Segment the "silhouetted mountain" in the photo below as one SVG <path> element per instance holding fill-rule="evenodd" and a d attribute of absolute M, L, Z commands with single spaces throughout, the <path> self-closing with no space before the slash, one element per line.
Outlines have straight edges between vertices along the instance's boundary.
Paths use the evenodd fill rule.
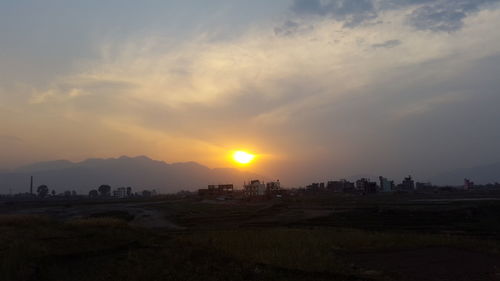
<path fill-rule="evenodd" d="M 493 163 L 495 164 L 483 165 L 470 168 L 458 169 L 451 171 L 439 174 L 432 178 L 432 182 L 436 184 L 445 185 L 462 185 L 465 177 L 473 181 L 478 184 L 484 184 L 496 182 L 500 182 L 500 163 Z"/>
<path fill-rule="evenodd" d="M 75 164 L 71 162 L 66 160 L 58 160 L 54 161 L 42 162 L 35 163 L 20 167 L 16 169 L 15 168 L 15 172 L 36 172 L 40 171 L 57 170 L 61 169 L 70 168 L 70 167 Z"/>
<path fill-rule="evenodd" d="M 30 176 L 33 175 L 35 180 L 35 187 L 42 183 L 59 192 L 65 190 L 75 190 L 80 193 L 85 193 L 103 184 L 108 184 L 113 187 L 130 186 L 136 190 L 153 189 L 163 193 L 175 192 L 182 190 L 195 190 L 199 188 L 204 188 L 208 184 L 232 183 L 239 187 L 246 179 L 262 178 L 262 176 L 233 169 L 211 169 L 194 162 L 178 163 L 169 164 L 162 161 L 156 161 L 144 156 L 132 157 L 123 156 L 119 158 L 101 159 L 90 159 L 76 163 L 64 160 L 37 163 L 21 167 L 7 173 L 0 173 L 0 189 L 5 190 L 12 188 L 13 192 L 27 191 L 29 187 Z"/>

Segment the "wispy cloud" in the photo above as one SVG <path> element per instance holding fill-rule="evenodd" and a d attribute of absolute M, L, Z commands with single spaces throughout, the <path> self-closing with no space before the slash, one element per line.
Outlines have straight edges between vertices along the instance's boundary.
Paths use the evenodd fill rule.
<path fill-rule="evenodd" d="M 404 1 L 396 0 L 384 0 L 380 1 L 374 0 L 348 1 L 350 0 L 294 0 L 290 9 L 300 15 L 305 15 L 328 16 L 344 23 L 345 27 L 355 27 L 367 22 L 380 23 L 373 20 L 383 16 L 384 12 L 404 9 L 410 11 L 406 23 L 415 28 L 420 30 L 441 31 L 449 32 L 456 31 L 462 28 L 464 24 L 464 20 L 470 15 L 481 10 L 485 5 L 498 3 L 498 0 L 440 0 L 436 1 L 424 0 L 408 0 Z"/>
<path fill-rule="evenodd" d="M 466 103 L 474 93 L 474 87 L 456 86 L 465 76 L 479 82 L 479 78 L 470 74 L 484 59 L 500 55 L 500 36 L 497 31 L 500 15 L 499 9 L 482 9 L 480 5 L 467 6 L 465 1 L 460 1 L 466 17 L 447 19 L 461 22 L 457 28 L 432 28 L 429 24 L 418 26 L 408 18 L 426 14 L 421 11 L 434 3 L 430 1 L 405 1 L 404 5 L 389 1 L 298 1 L 293 2 L 293 13 L 281 19 L 258 24 L 241 33 L 222 38 L 214 33 L 201 32 L 181 41 L 145 32 L 126 38 L 110 39 L 97 45 L 100 54 L 96 58 L 77 61 L 71 71 L 50 81 L 43 87 L 28 86 L 29 98 L 24 92 L 24 104 L 17 102 L 10 106 L 24 109 L 23 114 L 7 125 L 12 132 L 29 123 L 34 129 L 32 147 L 55 146 L 49 141 L 61 133 L 75 136 L 57 140 L 57 144 L 69 151 L 80 151 L 77 156 L 103 154 L 146 154 L 169 161 L 197 160 L 212 166 L 228 164 L 219 155 L 235 147 L 250 147 L 265 154 L 294 163 L 314 163 L 321 158 L 321 165 L 347 173 L 353 172 L 355 163 L 374 164 L 364 156 L 371 155 L 370 159 L 397 159 L 397 153 L 389 153 L 391 140 L 398 137 L 397 131 L 402 126 L 429 115 L 438 114 L 443 107 Z M 261 171 L 280 173 L 281 165 L 260 166 Z M 438 1 L 447 10 L 448 1 Z M 493 88 L 492 79 L 486 88 Z M 445 29 L 452 32 L 433 32 Z M 303 175 L 295 172 L 297 179 Z"/>

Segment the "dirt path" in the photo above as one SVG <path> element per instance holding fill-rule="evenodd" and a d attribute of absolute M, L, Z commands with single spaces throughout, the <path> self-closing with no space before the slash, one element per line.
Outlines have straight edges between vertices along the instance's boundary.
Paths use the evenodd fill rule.
<path fill-rule="evenodd" d="M 166 228 L 176 230 L 180 230 L 185 229 L 169 221 L 165 218 L 164 214 L 157 210 L 141 208 L 137 208 L 135 211 L 134 218 L 130 223 L 130 225 L 135 226 L 150 228 Z"/>

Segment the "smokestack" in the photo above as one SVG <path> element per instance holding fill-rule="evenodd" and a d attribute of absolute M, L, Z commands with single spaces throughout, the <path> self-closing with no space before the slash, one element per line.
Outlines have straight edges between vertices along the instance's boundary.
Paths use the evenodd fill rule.
<path fill-rule="evenodd" d="M 30 194 L 33 194 L 33 176 L 31 176 L 30 187 Z"/>

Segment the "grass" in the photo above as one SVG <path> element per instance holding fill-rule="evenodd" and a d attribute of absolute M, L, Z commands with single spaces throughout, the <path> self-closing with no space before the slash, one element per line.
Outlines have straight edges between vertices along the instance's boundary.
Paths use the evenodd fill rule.
<path fill-rule="evenodd" d="M 500 243 L 493 241 L 483 241 L 447 235 L 412 234 L 376 232 L 348 229 L 329 229 L 325 228 L 305 229 L 274 228 L 270 229 L 249 229 L 223 230 L 194 233 L 181 238 L 201 246 L 220 251 L 237 259 L 287 268 L 319 272 L 332 272 L 346 274 L 353 274 L 357 273 L 349 269 L 348 262 L 342 258 L 345 253 L 410 249 L 426 247 L 450 247 L 471 249 L 494 253 L 500 253 Z"/>
<path fill-rule="evenodd" d="M 129 229 L 123 221 L 107 218 L 101 218 L 71 221 L 67 223 L 60 223 L 41 216 L 0 216 L 0 280 L 29 280 L 42 273 L 40 271 L 45 262 L 61 260 L 81 255 L 86 255 L 115 248 L 121 245 L 126 245 L 132 242 L 137 238 L 133 229 Z"/>
<path fill-rule="evenodd" d="M 124 221 L 111 218 L 95 218 L 70 221 L 65 223 L 51 220 L 44 217 L 16 216 L 0 216 L 0 236 L 0 281 L 56 280 L 106 281 L 123 280 L 235 280 L 330 280 L 340 276 L 336 275 L 302 271 L 298 268 L 283 268 L 280 264 L 266 263 L 259 260 L 240 260 L 226 254 L 223 249 L 211 249 L 199 244 L 188 235 L 180 233 L 154 232 L 127 226 Z M 362 280 L 354 276 L 341 275 L 339 280 Z"/>
<path fill-rule="evenodd" d="M 457 248 L 477 251 L 496 256 L 500 255 L 500 240 L 488 240 L 465 236 L 490 230 L 495 235 L 497 227 L 491 224 L 498 221 L 499 203 L 467 203 L 440 205 L 396 200 L 387 196 L 378 201 L 370 198 L 358 198 L 346 196 L 332 198 L 296 198 L 293 202 L 244 204 L 210 204 L 192 201 L 179 202 L 173 201 L 166 204 L 152 204 L 151 208 L 163 212 L 168 219 L 189 228 L 183 231 L 153 230 L 131 227 L 126 223 L 131 219 L 126 211 L 101 212 L 92 217 L 61 222 L 42 216 L 9 215 L 0 217 L 0 281 L 61 280 L 70 281 L 163 280 L 391 280 L 385 273 L 353 266 L 352 254 L 378 253 L 436 247 Z M 328 216 L 288 222 L 282 218 L 300 218 L 299 213 L 316 207 L 337 210 Z M 432 230 L 442 216 L 447 224 L 444 230 L 467 229 L 461 224 L 470 223 L 471 231 L 461 235 L 444 234 Z M 425 231 L 410 231 L 405 227 L 420 218 L 425 218 L 423 226 Z M 430 211 L 434 222 L 426 217 Z M 259 224 L 262 219 L 270 219 L 264 224 Z M 386 222 L 392 223 L 393 228 L 388 228 Z M 497 236 L 477 236 L 493 238 Z M 448 218 L 461 218 L 455 221 Z"/>

